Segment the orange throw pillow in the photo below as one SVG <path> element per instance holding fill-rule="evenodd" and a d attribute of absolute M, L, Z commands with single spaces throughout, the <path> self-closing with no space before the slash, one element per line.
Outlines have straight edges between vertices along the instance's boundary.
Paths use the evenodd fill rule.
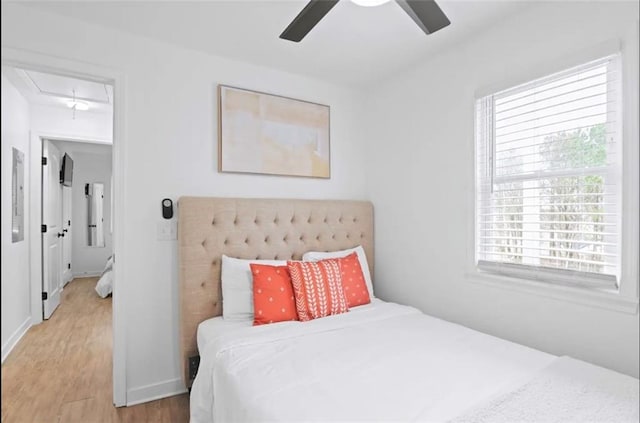
<path fill-rule="evenodd" d="M 340 263 L 342 282 L 346 299 L 349 308 L 367 304 L 371 302 L 369 293 L 365 281 L 359 259 L 355 252 L 338 259 Z"/>
<path fill-rule="evenodd" d="M 253 325 L 260 325 L 285 321 L 298 320 L 294 295 L 288 268 L 287 266 L 277 266 L 265 265 L 250 263 L 253 280 L 254 320 Z"/>
<path fill-rule="evenodd" d="M 348 306 L 342 285 L 340 265 L 338 259 L 327 259 L 315 262 L 293 261 L 287 262 L 295 296 L 297 313 L 301 321 L 307 321 L 318 318 L 348 312 Z"/>

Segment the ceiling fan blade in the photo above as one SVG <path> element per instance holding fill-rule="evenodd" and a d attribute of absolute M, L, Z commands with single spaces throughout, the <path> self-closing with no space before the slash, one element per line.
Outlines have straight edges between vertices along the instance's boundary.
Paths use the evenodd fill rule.
<path fill-rule="evenodd" d="M 296 42 L 300 42 L 330 10 L 337 4 L 338 0 L 311 0 L 289 25 L 280 36 L 280 38 Z"/>
<path fill-rule="evenodd" d="M 439 30 L 449 25 L 450 21 L 437 4 L 432 0 L 395 0 L 402 8 L 426 34 L 429 34 Z"/>

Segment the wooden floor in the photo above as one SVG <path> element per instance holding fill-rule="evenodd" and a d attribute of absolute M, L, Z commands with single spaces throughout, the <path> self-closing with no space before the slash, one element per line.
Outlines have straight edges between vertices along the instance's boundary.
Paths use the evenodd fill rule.
<path fill-rule="evenodd" d="M 114 408 L 112 401 L 112 316 L 111 297 L 104 299 L 99 298 L 94 290 L 98 278 L 78 278 L 70 282 L 64 289 L 61 304 L 50 320 L 31 328 L 14 349 L 2 366 L 1 419 L 3 423 L 46 423 L 137 422 L 172 423 L 189 422 L 189 400 L 186 394 L 130 407 Z"/>

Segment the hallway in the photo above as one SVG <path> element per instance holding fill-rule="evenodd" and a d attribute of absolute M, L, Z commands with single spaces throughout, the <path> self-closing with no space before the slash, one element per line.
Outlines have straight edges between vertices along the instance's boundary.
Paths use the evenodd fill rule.
<path fill-rule="evenodd" d="M 64 289 L 61 304 L 50 320 L 30 328 L 2 365 L 2 410 L 1 419 L 3 423 L 56 422 L 64 423 L 79 422 L 122 422 L 163 422 L 172 423 L 189 422 L 189 398 L 187 394 L 130 407 L 115 408 L 112 403 L 112 298 L 101 299 L 94 290 L 98 278 L 78 278 L 71 281 Z"/>

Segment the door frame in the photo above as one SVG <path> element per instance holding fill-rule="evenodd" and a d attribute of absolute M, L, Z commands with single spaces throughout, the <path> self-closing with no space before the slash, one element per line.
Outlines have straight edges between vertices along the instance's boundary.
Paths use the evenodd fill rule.
<path fill-rule="evenodd" d="M 116 407 L 126 406 L 126 283 L 117 283 L 125 280 L 126 258 L 124 237 L 125 197 L 125 145 L 126 141 L 125 112 L 125 91 L 126 77 L 122 71 L 105 66 L 76 61 L 20 49 L 11 48 L 2 46 L 1 51 L 1 59 L 2 65 L 10 66 L 112 84 L 114 88 L 113 135 L 112 159 L 114 192 L 113 241 L 113 254 L 118 266 L 114 266 L 114 287 L 112 297 L 113 321 L 113 402 Z M 42 280 L 42 239 L 40 230 L 41 212 L 41 168 L 42 138 L 88 142 L 86 139 L 71 139 L 54 134 L 46 134 L 30 131 L 30 161 L 29 165 L 30 195 L 29 230 L 31 307 L 32 325 L 42 322 L 42 302 L 41 298 Z"/>
<path fill-rule="evenodd" d="M 62 263 L 63 267 L 62 275 L 63 273 L 63 289 L 73 278 L 73 270 L 70 266 L 72 259 L 72 247 L 73 231 L 70 227 L 63 240 L 63 245 L 62 254 L 63 258 Z M 66 219 L 65 212 L 66 210 L 71 214 L 73 203 L 73 196 L 72 187 L 65 187 L 63 186 L 61 190 L 62 192 L 62 227 L 63 233 L 65 229 L 65 221 L 69 221 L 72 219 Z M 65 264 L 65 255 L 67 249 L 68 251 L 68 260 Z"/>

